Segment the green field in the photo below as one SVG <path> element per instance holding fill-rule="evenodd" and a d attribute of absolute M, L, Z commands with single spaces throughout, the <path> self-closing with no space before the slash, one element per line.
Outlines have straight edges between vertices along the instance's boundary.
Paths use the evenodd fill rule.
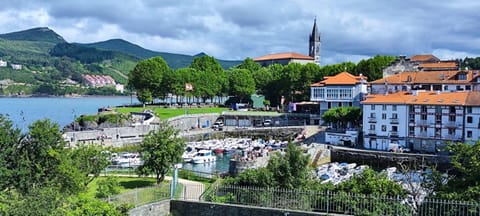
<path fill-rule="evenodd" d="M 220 107 L 206 108 L 167 108 L 155 106 L 146 106 L 145 108 L 141 107 L 132 107 L 118 108 L 114 109 L 118 112 L 123 113 L 137 112 L 141 112 L 144 110 L 151 110 L 155 112 L 156 116 L 157 116 L 164 120 L 174 117 L 186 114 L 186 113 L 191 114 L 217 113 L 221 114 L 224 111 L 230 110 L 227 108 L 218 108 Z"/>
<path fill-rule="evenodd" d="M 137 188 L 146 187 L 155 185 L 156 181 L 154 178 L 149 178 L 129 177 L 117 177 L 117 181 L 119 182 L 120 188 L 120 193 L 128 192 Z M 88 185 L 87 190 L 85 193 L 86 196 L 94 198 L 98 187 L 97 183 L 99 179 L 103 179 L 106 177 L 98 177 L 89 184 Z M 168 182 L 164 184 L 169 184 Z"/>

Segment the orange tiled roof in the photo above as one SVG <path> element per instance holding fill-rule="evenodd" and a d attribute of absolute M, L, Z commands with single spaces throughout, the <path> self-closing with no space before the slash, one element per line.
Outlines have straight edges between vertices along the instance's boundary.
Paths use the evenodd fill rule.
<path fill-rule="evenodd" d="M 480 92 L 433 92 L 429 91 L 417 92 L 417 96 L 412 93 L 404 92 L 405 91 L 388 94 L 378 94 L 368 95 L 365 100 L 360 103 L 365 104 L 404 104 L 427 105 L 459 105 L 480 106 Z"/>
<path fill-rule="evenodd" d="M 451 62 L 452 61 L 448 62 L 444 62 L 430 63 L 425 63 L 419 64 L 419 67 L 424 68 L 457 68 L 458 66 L 459 65 L 455 62 Z"/>
<path fill-rule="evenodd" d="M 370 82 L 370 84 L 375 85 L 388 83 L 389 84 L 402 84 L 406 83 L 413 84 L 451 84 L 470 83 L 474 77 L 473 75 L 473 71 L 465 71 L 451 70 L 449 71 L 430 71 L 426 72 L 424 71 L 404 72 L 393 75 L 377 80 Z M 456 80 L 456 75 L 460 73 L 467 73 L 467 77 L 466 80 Z"/>
<path fill-rule="evenodd" d="M 412 61 L 420 61 L 420 62 L 429 60 L 433 58 L 440 60 L 437 57 L 432 54 L 423 54 L 421 55 L 414 55 L 409 59 Z"/>
<path fill-rule="evenodd" d="M 366 82 L 367 78 L 368 77 L 362 76 L 355 76 L 347 72 L 342 72 L 334 76 L 325 76 L 323 81 L 318 82 L 311 85 L 312 87 L 316 87 L 328 85 L 354 85 L 361 82 L 363 78 Z"/>
<path fill-rule="evenodd" d="M 278 60 L 281 59 L 299 59 L 310 60 L 314 60 L 314 58 L 310 56 L 308 56 L 301 54 L 293 52 L 287 52 L 285 53 L 281 53 L 271 54 L 259 57 L 252 59 L 255 61 Z"/>

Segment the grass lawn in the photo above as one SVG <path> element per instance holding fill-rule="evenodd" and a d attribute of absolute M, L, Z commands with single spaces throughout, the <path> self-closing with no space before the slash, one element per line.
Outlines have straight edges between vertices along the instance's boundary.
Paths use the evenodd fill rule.
<path fill-rule="evenodd" d="M 117 177 L 117 181 L 119 182 L 120 186 L 120 193 L 128 192 L 137 188 L 146 187 L 155 185 L 156 181 L 154 178 L 150 178 L 130 177 Z M 97 183 L 99 179 L 103 179 L 106 177 L 98 177 L 89 184 L 85 193 L 86 196 L 94 198 L 96 193 L 97 187 L 98 187 Z M 169 183 L 165 181 L 164 184 L 169 184 Z"/>
<path fill-rule="evenodd" d="M 190 108 L 186 109 L 182 108 L 165 108 L 157 106 L 146 106 L 145 108 L 141 107 L 131 107 L 115 108 L 115 110 L 121 113 L 137 112 L 141 112 L 146 109 L 154 111 L 156 115 L 162 119 L 166 120 L 166 119 L 182 115 L 184 115 L 187 111 L 189 115 L 190 114 L 214 113 L 221 113 L 224 111 L 228 110 L 228 108 L 212 107 L 214 108 Z"/>

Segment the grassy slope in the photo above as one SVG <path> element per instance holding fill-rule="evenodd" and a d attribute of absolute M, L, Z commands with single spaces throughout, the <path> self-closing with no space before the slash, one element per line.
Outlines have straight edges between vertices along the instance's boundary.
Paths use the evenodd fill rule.
<path fill-rule="evenodd" d="M 116 108 L 117 111 L 122 113 L 137 112 L 141 112 L 146 109 L 153 110 L 157 116 L 164 120 L 170 118 L 177 116 L 184 115 L 187 111 L 189 115 L 190 114 L 214 113 L 220 113 L 224 111 L 228 110 L 228 108 L 190 108 L 186 109 L 180 108 L 166 108 L 155 106 L 147 106 L 146 108 L 138 107 L 136 107 Z"/>

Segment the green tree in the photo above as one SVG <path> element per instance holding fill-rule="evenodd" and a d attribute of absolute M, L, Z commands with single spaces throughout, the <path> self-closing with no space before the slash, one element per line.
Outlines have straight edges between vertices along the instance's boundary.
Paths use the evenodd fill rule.
<path fill-rule="evenodd" d="M 67 155 L 67 149 L 65 149 L 65 143 L 57 124 L 53 123 L 49 119 L 34 122 L 29 127 L 29 132 L 23 136 L 19 136 L 18 129 L 12 129 L 8 120 L 2 119 L 6 126 L 1 129 L 0 139 L 8 140 L 13 142 L 2 143 L 2 151 L 12 155 L 0 154 L 0 161 L 5 161 L 6 163 L 1 164 L 1 170 L 9 170 L 0 174 L 0 179 L 2 179 L 2 189 L 9 188 L 13 188 L 17 190 L 22 194 L 26 194 L 37 188 L 46 187 L 57 187 L 66 192 L 71 193 L 78 192 L 82 187 L 81 180 L 78 169 L 73 165 L 71 160 Z"/>
<path fill-rule="evenodd" d="M 365 60 L 361 60 L 357 65 L 355 73 L 356 75 L 362 74 L 368 77 L 368 80 L 372 81 L 374 80 L 381 79 L 383 76 L 383 68 L 385 67 L 393 61 L 395 60 L 395 57 L 391 56 L 384 56 L 376 55 L 375 57 Z"/>
<path fill-rule="evenodd" d="M 74 149 L 69 152 L 70 156 L 75 164 L 75 167 L 78 167 L 80 171 L 84 176 L 84 185 L 87 185 L 100 175 L 103 170 L 112 163 L 108 159 L 109 156 L 105 148 L 101 146 L 92 144 L 80 144 Z"/>
<path fill-rule="evenodd" d="M 141 92 L 142 96 L 138 99 L 143 103 L 148 102 L 149 97 L 145 97 L 145 95 L 150 95 L 154 98 L 158 97 L 162 95 L 162 79 L 165 73 L 167 73 L 170 69 L 167 64 L 162 57 L 159 56 L 148 59 L 140 61 L 130 73 L 129 72 L 128 79 L 129 77 L 128 85 L 138 92 Z"/>
<path fill-rule="evenodd" d="M 201 93 L 203 99 L 209 98 L 213 99 L 214 96 L 221 96 L 225 93 L 227 89 L 228 81 L 225 72 L 222 67 L 214 57 L 208 56 L 204 56 L 198 57 L 194 59 L 190 66 L 201 74 L 198 78 L 200 78 L 196 85 L 197 86 L 201 86 L 200 91 L 200 95 Z"/>
<path fill-rule="evenodd" d="M 109 177 L 103 179 L 99 179 L 97 183 L 98 187 L 97 189 L 96 196 L 98 198 L 106 198 L 110 196 L 118 194 L 120 191 L 120 186 L 117 180 L 117 177 L 113 176 L 107 176 Z"/>
<path fill-rule="evenodd" d="M 337 187 L 337 191 L 342 191 L 349 192 L 357 194 L 361 194 L 378 195 L 394 197 L 399 196 L 403 197 L 408 193 L 403 187 L 395 182 L 388 179 L 386 173 L 383 172 L 379 173 L 371 169 L 366 169 L 360 174 L 354 176 L 351 180 L 340 183 Z"/>
<path fill-rule="evenodd" d="M 446 199 L 467 200 L 477 201 L 480 200 L 480 141 L 478 141 L 474 144 L 460 143 L 449 143 L 446 150 L 452 153 L 451 162 L 456 172 L 450 173 L 455 176 L 449 180 L 447 184 L 442 184 L 442 182 L 437 182 L 435 190 L 438 198 Z"/>
<path fill-rule="evenodd" d="M 274 186 L 281 188 L 293 189 L 306 188 L 308 180 L 310 176 L 309 159 L 309 155 L 304 155 L 302 150 L 296 147 L 294 143 L 289 143 L 287 146 L 286 152 L 284 156 L 277 152 L 270 159 L 267 168 L 273 175 L 273 181 L 277 184 Z"/>
<path fill-rule="evenodd" d="M 358 126 L 362 119 L 361 111 L 359 107 L 336 107 L 328 110 L 322 115 L 322 120 L 326 122 L 327 123 L 331 123 L 333 124 L 335 128 L 346 128 L 348 125 L 348 123 L 351 123 L 351 126 Z"/>
<path fill-rule="evenodd" d="M 257 71 L 261 69 L 259 68 L 262 68 L 260 64 L 256 63 L 253 59 L 249 58 L 246 58 L 242 63 L 236 66 L 236 68 L 241 69 L 246 69 L 253 73 Z"/>
<path fill-rule="evenodd" d="M 248 98 L 254 93 L 255 93 L 255 82 L 252 76 L 251 72 L 245 69 L 232 69 L 228 71 L 230 91 L 230 95 L 235 96 L 240 98 L 241 103 L 243 99 Z"/>
<path fill-rule="evenodd" d="M 153 131 L 148 134 L 140 145 L 143 163 L 137 170 L 139 175 L 148 175 L 152 173 L 156 175 L 157 184 L 160 184 L 164 179 L 166 173 L 172 168 L 174 164 L 181 162 L 181 156 L 185 147 L 185 142 L 182 138 L 178 137 L 178 130 L 170 125 L 166 121 L 162 121 L 159 125 L 159 129 L 157 131 Z"/>

